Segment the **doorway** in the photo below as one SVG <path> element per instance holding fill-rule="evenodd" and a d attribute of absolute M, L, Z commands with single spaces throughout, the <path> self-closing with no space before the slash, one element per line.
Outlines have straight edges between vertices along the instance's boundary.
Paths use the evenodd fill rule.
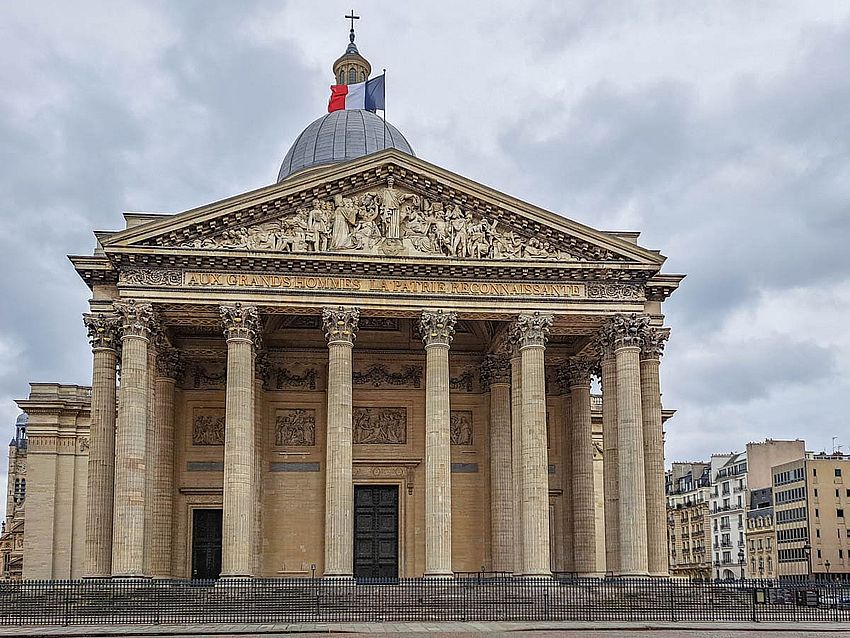
<path fill-rule="evenodd" d="M 354 485 L 355 514 L 354 523 L 354 578 L 368 578 L 397 579 L 399 568 L 399 486 L 390 485 Z"/>
<path fill-rule="evenodd" d="M 216 579 L 221 575 L 222 536 L 222 509 L 194 509 L 192 517 L 192 580 L 201 580 Z"/>

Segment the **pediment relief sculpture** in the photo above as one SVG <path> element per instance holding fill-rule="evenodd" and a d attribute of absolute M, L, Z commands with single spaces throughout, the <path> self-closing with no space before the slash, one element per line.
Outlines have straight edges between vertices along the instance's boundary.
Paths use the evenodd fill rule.
<path fill-rule="evenodd" d="M 488 217 L 455 204 L 437 201 L 397 188 L 390 177 L 386 187 L 346 197 L 338 193 L 331 199 L 320 200 L 275 219 L 245 227 L 229 229 L 215 236 L 187 241 L 180 245 L 192 248 L 237 249 L 283 253 L 359 253 L 377 255 L 435 256 L 478 259 L 588 261 L 622 259 L 604 248 L 577 244 L 573 238 L 564 237 L 564 245 L 558 245 L 545 239 L 524 236 L 495 217 Z"/>

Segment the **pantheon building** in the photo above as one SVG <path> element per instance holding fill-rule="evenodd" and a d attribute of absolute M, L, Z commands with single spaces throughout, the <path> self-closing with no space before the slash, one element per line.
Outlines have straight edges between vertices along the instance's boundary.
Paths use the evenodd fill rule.
<path fill-rule="evenodd" d="M 482 570 L 527 577 L 550 577 L 553 572 L 630 576 L 667 575 L 662 423 L 673 412 L 662 410 L 658 365 L 668 333 L 661 306 L 684 277 L 660 272 L 666 257 L 638 243 L 638 233 L 596 230 L 419 159 L 404 134 L 369 110 L 338 110 L 318 118 L 298 135 L 282 162 L 276 184 L 176 214 L 125 213 L 122 231 L 96 231 L 94 254 L 69 258 L 90 291 L 90 311 L 82 317 L 93 349 L 92 387 L 37 383 L 19 405 L 29 415 L 23 576 L 30 579 L 101 577 L 135 578 L 443 577 Z M 363 82 L 372 70 L 352 39 L 333 67 L 335 83 Z"/>

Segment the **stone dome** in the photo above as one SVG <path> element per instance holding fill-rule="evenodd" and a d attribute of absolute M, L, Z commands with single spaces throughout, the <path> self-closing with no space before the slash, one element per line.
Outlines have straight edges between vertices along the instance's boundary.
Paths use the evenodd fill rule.
<path fill-rule="evenodd" d="M 386 123 L 386 146 L 384 146 L 384 120 L 371 111 L 361 110 L 338 110 L 323 116 L 308 125 L 295 141 L 287 153 L 282 163 L 277 181 L 281 182 L 290 176 L 305 169 L 355 159 L 388 148 L 394 148 L 411 155 L 415 155 L 411 147 L 400 131 L 390 124 Z"/>
<path fill-rule="evenodd" d="M 26 425 L 28 422 L 28 417 L 27 413 L 22 413 L 17 417 L 16 421 L 16 425 Z"/>

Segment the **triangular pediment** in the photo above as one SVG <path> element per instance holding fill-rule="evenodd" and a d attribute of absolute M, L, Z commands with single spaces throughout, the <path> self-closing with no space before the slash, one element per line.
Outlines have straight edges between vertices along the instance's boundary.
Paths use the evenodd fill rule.
<path fill-rule="evenodd" d="M 373 257 L 506 261 L 585 262 L 615 262 L 659 267 L 665 259 L 656 252 L 647 250 L 614 235 L 591 228 L 499 192 L 391 148 L 372 155 L 301 174 L 275 185 L 134 227 L 102 240 L 106 254 L 134 249 L 246 253 L 262 257 L 322 254 Z"/>

